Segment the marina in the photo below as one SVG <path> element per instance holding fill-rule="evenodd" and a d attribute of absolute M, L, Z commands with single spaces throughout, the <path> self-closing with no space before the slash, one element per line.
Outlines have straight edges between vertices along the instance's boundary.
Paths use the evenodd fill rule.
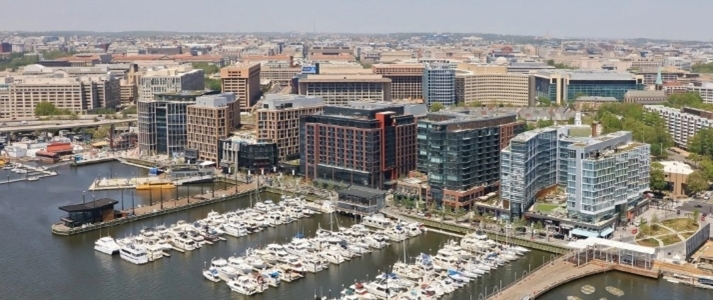
<path fill-rule="evenodd" d="M 43 178 L 58 175 L 57 171 L 50 170 L 46 167 L 39 167 L 26 164 L 16 163 L 7 163 L 0 169 L 6 173 L 5 180 L 1 180 L 2 178 L 0 177 L 0 184 L 9 184 L 17 182 L 26 181 L 37 181 Z"/>

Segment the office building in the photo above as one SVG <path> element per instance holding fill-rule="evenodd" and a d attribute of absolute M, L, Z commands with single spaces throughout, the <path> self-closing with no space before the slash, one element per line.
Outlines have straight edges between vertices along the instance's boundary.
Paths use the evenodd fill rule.
<path fill-rule="evenodd" d="M 487 115 L 476 114 L 466 110 L 444 111 L 429 114 L 418 121 L 418 155 L 417 170 L 428 175 L 428 184 L 430 188 L 429 200 L 452 208 L 470 207 L 476 199 L 499 189 L 500 150 L 507 145 L 511 138 L 525 130 L 525 122 L 517 120 L 517 114 L 501 114 L 495 113 Z"/>
<path fill-rule="evenodd" d="M 353 106 L 326 106 L 323 113 L 318 115 L 301 115 L 300 120 L 300 169 L 306 178 L 320 182 L 351 185 L 359 185 L 377 189 L 389 189 L 399 177 L 405 175 L 416 168 L 416 120 L 414 116 L 406 114 L 403 106 L 370 106 L 364 103 L 360 103 Z"/>
<path fill-rule="evenodd" d="M 624 98 L 624 103 L 636 103 L 644 105 L 653 105 L 665 103 L 667 100 L 667 96 L 664 90 L 630 90 L 625 93 Z"/>
<path fill-rule="evenodd" d="M 600 234 L 597 223 L 608 220 L 616 220 L 625 222 L 631 217 L 630 213 L 643 199 L 643 193 L 649 189 L 650 145 L 632 141 L 632 133 L 623 131 L 592 137 L 568 137 L 566 127 L 551 127 L 523 133 L 512 140 L 509 147 L 502 151 L 502 190 L 501 197 L 509 207 L 513 216 L 520 216 L 532 206 L 538 196 L 548 189 L 558 185 L 564 188 L 566 193 L 568 217 L 577 222 L 591 225 L 595 236 Z M 611 231 L 604 231 L 601 236 L 611 235 Z M 574 234 L 588 236 L 589 233 L 578 233 Z"/>
<path fill-rule="evenodd" d="M 421 64 L 377 64 L 372 66 L 372 70 L 374 74 L 378 74 L 391 80 L 391 98 L 396 100 L 407 99 L 422 99 L 423 95 L 423 74 L 424 66 Z"/>
<path fill-rule="evenodd" d="M 34 117 L 37 104 L 41 102 L 49 102 L 59 109 L 65 109 L 79 114 L 101 108 L 116 108 L 120 102 L 119 80 L 112 75 L 94 76 L 68 77 L 66 73 L 60 73 L 49 76 L 38 76 L 13 78 L 9 77 L 3 78 L 4 83 L 0 83 L 0 117 L 17 118 Z"/>
<path fill-rule="evenodd" d="M 677 147 L 687 149 L 689 140 L 701 129 L 713 126 L 713 113 L 711 112 L 688 107 L 684 107 L 681 109 L 677 109 L 660 105 L 646 105 L 645 108 L 648 111 L 658 113 L 665 121 L 667 129 L 674 141 Z"/>
<path fill-rule="evenodd" d="M 535 92 L 537 97 L 543 97 L 549 99 L 553 102 L 561 105 L 574 100 L 579 95 L 605 97 L 613 97 L 619 100 L 623 100 L 626 92 L 630 90 L 644 90 L 643 76 L 634 74 L 609 71 L 567 70 L 555 70 L 553 71 L 539 71 L 534 74 Z"/>
<path fill-rule="evenodd" d="M 683 162 L 675 161 L 660 161 L 659 163 L 663 166 L 664 170 L 664 180 L 668 183 L 672 190 L 672 196 L 686 196 L 686 192 L 684 188 L 686 184 L 687 179 L 689 174 L 693 173 L 693 169 L 687 164 Z"/>
<path fill-rule="evenodd" d="M 379 101 L 391 101 L 391 80 L 380 75 L 319 75 L 300 75 L 304 77 L 298 78 L 298 94 L 307 96 L 322 97 L 326 105 L 346 105 L 352 101 L 360 101 L 364 100 Z"/>
<path fill-rule="evenodd" d="M 183 155 L 187 144 L 187 106 L 191 105 L 196 103 L 196 98 L 201 96 L 218 94 L 220 92 L 214 91 L 196 90 L 198 91 L 184 91 L 173 93 L 169 93 L 155 94 L 153 99 L 140 99 L 137 103 L 139 139 L 139 150 L 142 155 L 148 155 L 167 154 L 173 156 Z"/>
<path fill-rule="evenodd" d="M 708 103 L 713 104 L 713 82 L 695 82 L 689 83 L 686 88 L 688 92 L 693 92 L 698 93 L 701 97 L 704 103 Z"/>
<path fill-rule="evenodd" d="M 139 99 L 146 100 L 153 100 L 155 94 L 172 93 L 176 93 L 188 90 L 201 90 L 205 89 L 204 76 L 203 70 L 193 70 L 191 66 L 187 65 L 180 65 L 182 66 L 166 68 L 164 67 L 152 68 L 148 70 L 140 77 L 138 87 L 138 93 Z"/>
<path fill-rule="evenodd" d="M 298 66 L 292 66 L 288 63 L 266 63 L 261 65 L 260 76 L 260 81 L 269 81 L 273 83 L 279 84 L 283 86 L 289 86 L 293 77 L 297 76 L 302 71 L 302 67 Z"/>
<path fill-rule="evenodd" d="M 188 105 L 186 110 L 187 124 L 187 148 L 197 151 L 197 158 L 202 160 L 218 162 L 219 151 L 218 151 L 219 141 L 229 136 L 232 131 L 240 125 L 240 109 L 234 93 L 221 93 L 223 94 L 201 96 L 196 98 L 195 104 Z"/>
<path fill-rule="evenodd" d="M 254 136 L 245 134 L 236 134 L 234 136 L 220 140 L 219 147 L 219 154 L 218 159 L 224 171 L 223 173 L 230 174 L 234 173 L 236 169 L 242 171 L 249 171 L 253 174 L 257 174 L 274 172 L 278 166 L 278 151 L 277 144 L 273 142 L 262 142 L 257 140 Z"/>
<path fill-rule="evenodd" d="M 259 99 L 261 91 L 260 90 L 260 85 L 261 67 L 259 63 L 253 64 L 242 64 L 225 67 L 221 69 L 220 74 L 222 89 L 223 92 L 234 92 L 240 104 L 241 111 L 249 111 L 252 107 Z"/>
<path fill-rule="evenodd" d="M 350 213 L 357 215 L 366 216 L 378 213 L 385 205 L 387 191 L 368 188 L 354 185 L 338 191 L 337 204 L 336 210 L 341 212 Z"/>
<path fill-rule="evenodd" d="M 534 94 L 530 92 L 529 80 L 530 76 L 522 74 L 476 74 L 471 72 L 459 70 L 455 78 L 455 86 L 456 102 L 466 104 L 479 103 L 485 105 L 485 104 L 521 106 L 528 106 L 530 102 L 534 103 L 535 99 Z"/>
<path fill-rule="evenodd" d="M 311 114 L 318 114 L 322 112 L 324 107 L 324 100 L 320 97 L 294 95 L 266 94 L 261 107 L 256 111 L 257 119 L 257 137 L 259 141 L 268 142 L 272 142 L 277 145 L 279 152 L 278 158 L 282 161 L 287 160 L 291 160 L 299 158 L 300 146 L 300 116 Z"/>
<path fill-rule="evenodd" d="M 441 63 L 426 63 L 424 69 L 422 85 L 423 89 L 423 101 L 430 106 L 434 103 L 440 103 L 447 106 L 456 104 L 455 83 L 455 70 L 451 64 Z"/>
<path fill-rule="evenodd" d="M 691 71 L 691 67 L 692 65 L 691 60 L 678 57 L 668 57 L 663 60 L 663 66 L 668 66 L 673 67 L 680 70 L 687 71 Z"/>

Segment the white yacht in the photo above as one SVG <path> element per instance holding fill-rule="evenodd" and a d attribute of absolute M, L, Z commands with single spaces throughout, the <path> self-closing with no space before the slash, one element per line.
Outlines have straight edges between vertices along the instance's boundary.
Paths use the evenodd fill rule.
<path fill-rule="evenodd" d="M 186 235 L 180 235 L 173 238 L 172 241 L 173 246 L 180 250 L 187 251 L 195 250 L 197 247 L 197 243 L 191 239 Z"/>
<path fill-rule="evenodd" d="M 210 267 L 210 268 L 203 271 L 202 273 L 205 278 L 213 282 L 220 282 L 221 280 L 217 268 L 213 267 Z"/>
<path fill-rule="evenodd" d="M 228 258 L 228 265 L 238 271 L 246 275 L 251 273 L 253 269 L 251 265 L 246 262 L 244 258 L 232 256 Z"/>
<path fill-rule="evenodd" d="M 371 294 L 381 299 L 390 299 L 397 294 L 389 288 L 385 282 L 381 281 L 374 281 L 368 283 L 364 285 L 365 289 Z"/>
<path fill-rule="evenodd" d="M 340 264 L 344 262 L 346 260 L 338 253 L 333 251 L 327 250 L 325 251 L 320 251 L 319 254 L 322 258 L 333 264 Z"/>
<path fill-rule="evenodd" d="M 280 272 L 276 270 L 272 269 L 273 270 L 268 270 L 262 271 L 262 273 L 261 274 L 268 286 L 275 287 L 279 287 L 281 281 L 280 276 Z"/>
<path fill-rule="evenodd" d="M 138 265 L 145 264 L 149 261 L 147 254 L 146 249 L 137 245 L 133 244 L 128 244 L 120 249 L 120 257 L 125 260 Z"/>
<path fill-rule="evenodd" d="M 115 254 L 119 252 L 121 248 L 116 242 L 113 238 L 106 236 L 108 237 L 103 237 L 97 240 L 94 247 L 95 250 L 106 254 L 111 255 Z"/>
<path fill-rule="evenodd" d="M 319 272 L 325 269 L 326 266 L 328 266 L 318 255 L 314 254 L 308 254 L 304 256 L 302 256 L 302 262 L 303 264 L 305 269 L 310 272 L 315 273 Z"/>
<path fill-rule="evenodd" d="M 435 256 L 433 257 L 434 265 L 435 269 L 439 270 L 456 269 L 458 268 L 458 265 L 460 261 L 459 259 L 453 256 L 448 256 L 444 255 L 441 251 Z"/>
<path fill-rule="evenodd" d="M 418 270 L 415 266 L 407 264 L 403 262 L 396 262 L 392 268 L 392 272 L 400 276 L 416 282 L 420 281 L 423 276 L 420 270 Z"/>
<path fill-rule="evenodd" d="M 256 269 L 263 269 L 267 267 L 265 261 L 258 256 L 254 252 L 250 247 L 247 251 L 246 249 L 246 254 L 244 258 L 245 262 L 253 268 Z"/>
<path fill-rule="evenodd" d="M 364 217 L 362 221 L 363 225 L 372 227 L 380 229 L 385 229 L 391 226 L 392 226 L 393 222 L 382 214 L 381 213 L 377 213 L 372 215 Z"/>
<path fill-rule="evenodd" d="M 240 237 L 248 235 L 248 231 L 246 226 L 245 225 L 241 223 L 232 222 L 228 222 L 222 225 L 225 232 L 225 234 L 235 237 Z"/>
<path fill-rule="evenodd" d="M 255 280 L 249 276 L 245 275 L 241 276 L 234 280 L 232 280 L 227 283 L 231 290 L 248 296 L 263 292 L 264 288 Z"/>

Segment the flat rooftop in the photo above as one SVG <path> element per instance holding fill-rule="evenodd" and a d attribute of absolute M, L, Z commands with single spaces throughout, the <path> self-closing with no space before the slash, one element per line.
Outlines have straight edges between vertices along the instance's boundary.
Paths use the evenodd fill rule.
<path fill-rule="evenodd" d="M 686 175 L 693 173 L 693 169 L 687 164 L 682 162 L 674 161 L 662 161 L 660 162 L 664 167 L 664 172 L 667 173 L 683 174 Z"/>
<path fill-rule="evenodd" d="M 636 78 L 634 74 L 625 72 L 608 71 L 602 70 L 541 70 L 537 71 L 536 75 L 547 77 L 551 77 L 553 75 L 564 75 L 568 76 L 570 80 L 596 80 L 619 81 L 624 81 L 635 80 Z"/>

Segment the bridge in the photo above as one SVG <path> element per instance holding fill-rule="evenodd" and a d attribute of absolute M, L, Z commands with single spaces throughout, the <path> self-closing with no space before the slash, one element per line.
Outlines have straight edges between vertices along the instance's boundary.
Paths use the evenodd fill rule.
<path fill-rule="evenodd" d="M 102 120 L 94 122 L 92 121 L 85 121 L 77 120 L 72 122 L 62 121 L 42 121 L 41 124 L 30 124 L 17 126 L 0 126 L 0 133 L 23 132 L 28 132 L 46 130 L 53 130 L 77 128 L 82 128 L 97 127 L 103 125 L 119 124 L 137 122 L 137 119 L 112 119 L 110 120 Z M 39 122 L 32 122 L 35 123 L 41 123 Z"/>

